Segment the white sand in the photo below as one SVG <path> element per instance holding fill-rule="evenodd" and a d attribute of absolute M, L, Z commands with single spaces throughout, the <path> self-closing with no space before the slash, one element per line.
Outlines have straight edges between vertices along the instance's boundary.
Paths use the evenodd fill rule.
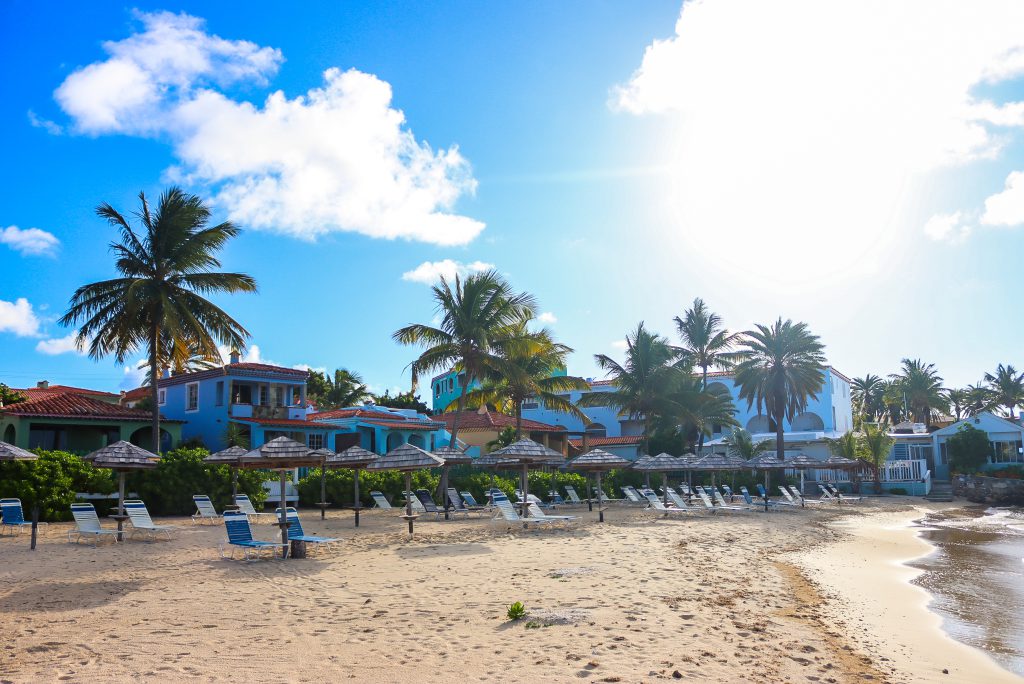
<path fill-rule="evenodd" d="M 900 654 L 876 646 L 896 624 L 871 624 L 876 643 L 832 619 L 826 601 L 787 558 L 798 550 L 813 547 L 807 558 L 835 555 L 847 533 L 821 523 L 851 516 L 861 522 L 869 517 L 838 510 L 734 514 L 655 522 L 633 509 L 613 507 L 604 526 L 577 506 L 585 521 L 566 529 L 508 532 L 482 521 L 421 522 L 410 541 L 394 512 L 370 512 L 356 532 L 349 513 L 333 512 L 323 524 L 315 512 L 302 512 L 307 533 L 345 537 L 336 554 L 316 559 L 243 563 L 218 559 L 215 545 L 224 535 L 218 527 L 194 528 L 185 520 L 175 540 L 93 548 L 68 544 L 60 537 L 67 526 L 55 525 L 35 553 L 27 551 L 27 538 L 0 540 L 0 610 L 5 648 L 0 655 L 0 681 L 306 681 L 349 680 L 361 682 L 556 681 L 632 682 L 662 680 L 780 682 L 925 681 Z M 942 664 L 957 672 L 973 672 L 975 651 L 966 647 Z M 514 624 L 505 619 L 505 606 L 518 599 L 527 606 L 529 617 Z M 256 536 L 272 540 L 276 527 L 258 526 Z M 877 575 L 888 577 L 893 569 L 884 559 Z M 931 624 L 928 638 L 941 638 Z"/>

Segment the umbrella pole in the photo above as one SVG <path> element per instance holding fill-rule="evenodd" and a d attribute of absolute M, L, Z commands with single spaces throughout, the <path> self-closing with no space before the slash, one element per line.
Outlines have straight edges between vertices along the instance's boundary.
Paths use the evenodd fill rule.
<path fill-rule="evenodd" d="M 804 469 L 800 469 L 800 491 L 801 507 L 805 506 L 804 500 L 804 496 L 805 489 L 804 484 Z"/>
<path fill-rule="evenodd" d="M 119 541 L 123 541 L 123 523 L 124 511 L 125 489 L 125 483 L 126 473 L 122 470 L 119 474 L 119 498 L 118 507 L 117 536 Z"/>
<path fill-rule="evenodd" d="M 406 501 L 406 515 L 408 522 L 409 534 L 412 535 L 414 528 L 414 521 L 412 515 L 412 498 L 413 494 L 411 488 L 411 471 L 406 470 L 405 475 Z"/>
<path fill-rule="evenodd" d="M 663 503 L 666 507 L 668 504 L 668 496 L 667 492 L 668 488 L 668 475 L 667 471 L 662 473 L 663 477 Z"/>
<path fill-rule="evenodd" d="M 592 512 L 593 508 L 592 499 L 592 492 L 589 473 L 586 476 L 586 482 L 588 511 Z M 600 508 L 600 500 L 599 502 L 599 510 Z"/>
<path fill-rule="evenodd" d="M 320 503 L 321 511 L 321 519 L 325 520 L 326 502 L 326 465 L 321 465 L 321 476 L 320 480 L 321 488 L 321 499 Z"/>
<path fill-rule="evenodd" d="M 764 502 L 765 512 L 768 512 L 769 503 L 769 492 L 770 472 L 767 468 L 765 471 L 765 491 Z"/>
<path fill-rule="evenodd" d="M 281 529 L 281 533 L 282 543 L 285 545 L 282 551 L 282 558 L 287 558 L 288 554 L 288 530 L 286 506 L 286 488 L 287 472 L 283 468 L 280 472 L 279 484 L 280 488 L 279 504 L 280 516 L 279 525 Z"/>
<path fill-rule="evenodd" d="M 232 501 L 233 503 L 236 499 L 238 491 L 238 468 L 232 468 Z"/>
<path fill-rule="evenodd" d="M 602 491 L 601 488 L 601 474 L 600 470 L 596 470 L 595 473 L 598 491 Z M 604 508 L 599 504 L 599 522 L 604 523 Z"/>
<path fill-rule="evenodd" d="M 360 472 L 358 468 L 354 469 L 354 499 L 353 503 L 354 511 L 355 527 L 359 527 L 359 520 L 361 504 L 359 489 L 360 484 L 359 479 Z"/>

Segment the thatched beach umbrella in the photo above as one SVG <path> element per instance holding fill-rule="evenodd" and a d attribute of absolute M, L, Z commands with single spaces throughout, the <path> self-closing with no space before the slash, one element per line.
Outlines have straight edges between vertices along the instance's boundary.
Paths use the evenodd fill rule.
<path fill-rule="evenodd" d="M 402 517 L 408 521 L 409 534 L 413 535 L 415 517 L 412 512 L 412 498 L 411 473 L 416 470 L 429 469 L 445 465 L 443 459 L 433 455 L 414 445 L 407 443 L 392 450 L 375 460 L 367 466 L 367 469 L 378 470 L 396 470 L 405 473 L 406 509 L 406 514 Z"/>
<path fill-rule="evenodd" d="M 237 495 L 238 472 L 240 460 L 247 452 L 245 448 L 238 446 L 232 446 L 209 455 L 204 460 L 204 462 L 216 464 L 227 464 L 231 468 L 232 474 L 232 503 Z"/>
<path fill-rule="evenodd" d="M 801 506 L 804 506 L 803 498 L 805 477 L 805 471 L 809 469 L 817 469 L 821 468 L 821 461 L 802 453 L 793 457 L 785 460 L 785 462 L 790 469 L 799 470 L 800 480 Z"/>
<path fill-rule="evenodd" d="M 38 455 L 9 443 L 0 441 L 0 461 L 29 461 L 38 459 Z"/>
<path fill-rule="evenodd" d="M 451 465 L 464 465 L 472 463 L 473 459 L 464 451 L 448 445 L 447 445 L 431 452 L 436 456 L 444 460 L 439 487 L 439 494 L 443 504 L 445 520 L 450 519 L 450 503 L 447 495 L 447 491 L 449 480 L 449 470 Z"/>
<path fill-rule="evenodd" d="M 832 453 L 829 457 L 819 462 L 818 468 L 822 469 L 841 470 L 858 470 L 862 465 L 860 461 L 839 456 Z"/>
<path fill-rule="evenodd" d="M 630 466 L 630 461 L 600 449 L 594 449 L 568 462 L 565 467 L 572 469 L 595 473 L 598 492 L 601 493 L 601 472 Z M 599 502 L 599 522 L 604 522 L 604 509 Z"/>
<path fill-rule="evenodd" d="M 312 453 L 305 445 L 284 436 L 279 436 L 261 446 L 246 453 L 240 460 L 240 467 L 254 469 L 263 469 L 278 470 L 280 477 L 279 483 L 280 489 L 279 506 L 280 516 L 278 524 L 281 530 L 282 543 L 288 544 L 288 531 L 286 491 L 287 472 L 293 468 L 315 466 L 321 462 L 321 457 Z M 283 557 L 287 557 L 288 549 L 284 548 Z"/>
<path fill-rule="evenodd" d="M 125 485 L 125 478 L 128 471 L 149 469 L 157 467 L 161 457 L 129 442 L 122 440 L 92 452 L 82 459 L 91 462 L 94 467 L 106 468 L 119 473 L 119 485 L 118 514 L 114 516 L 118 526 L 118 541 L 123 540 L 123 523 L 126 518 L 124 511 Z"/>
<path fill-rule="evenodd" d="M 378 454 L 356 446 L 352 446 L 339 453 L 331 455 L 325 463 L 326 467 L 353 469 L 354 499 L 353 497 L 354 526 L 358 528 L 361 505 L 359 489 L 360 484 L 359 479 L 360 470 L 366 467 L 379 458 Z M 322 484 L 322 499 L 325 495 L 324 488 Z"/>
<path fill-rule="evenodd" d="M 523 500 L 522 508 L 524 517 L 528 517 L 528 469 L 531 464 L 537 465 L 550 464 L 564 464 L 564 458 L 562 454 L 532 440 L 524 438 L 493 452 L 489 455 L 499 459 L 507 459 L 513 462 L 517 462 L 521 467 L 521 472 Z"/>
<path fill-rule="evenodd" d="M 712 488 L 715 484 L 715 473 L 722 471 L 736 471 L 744 468 L 746 463 L 744 459 L 735 456 L 713 453 L 692 461 L 687 460 L 687 467 L 692 470 L 711 472 L 712 476 Z M 732 483 L 735 484 L 735 478 Z"/>
<path fill-rule="evenodd" d="M 685 470 L 688 466 L 686 461 L 666 453 L 644 459 L 639 459 L 633 466 L 634 469 L 642 471 L 646 473 L 655 472 L 661 472 L 663 480 L 663 501 L 667 506 L 668 500 L 667 490 L 668 486 L 668 472 Z"/>
<path fill-rule="evenodd" d="M 745 467 L 758 470 L 764 470 L 765 478 L 764 486 L 765 490 L 764 503 L 766 513 L 768 510 L 770 489 L 770 470 L 784 470 L 788 468 L 785 461 L 779 460 L 775 452 L 765 452 L 745 462 Z"/>

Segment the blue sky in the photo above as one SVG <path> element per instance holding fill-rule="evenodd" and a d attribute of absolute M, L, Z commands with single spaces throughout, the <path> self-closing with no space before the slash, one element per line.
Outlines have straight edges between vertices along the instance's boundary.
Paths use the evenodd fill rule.
<path fill-rule="evenodd" d="M 232 217 L 245 231 L 224 254 L 225 268 L 248 271 L 259 280 L 261 294 L 217 299 L 249 329 L 263 361 L 358 370 L 376 390 L 406 387 L 412 351 L 389 341 L 396 327 L 433 317 L 426 276 L 458 265 L 492 264 L 538 298 L 557 337 L 576 349 L 570 369 L 593 377 L 593 353 L 619 354 L 616 344 L 639 320 L 672 337 L 671 320 L 700 295 L 736 330 L 780 316 L 804 320 L 823 338 L 832 364 L 850 375 L 893 372 L 904 355 L 932 360 L 951 385 L 976 382 L 999 362 L 1020 364 L 1019 268 L 1024 212 L 1023 104 L 1024 19 L 1019 8 L 993 3 L 893 9 L 889 3 L 695 2 L 683 8 L 676 2 L 447 3 L 306 3 L 300 12 L 278 3 L 96 3 L 53 10 L 35 3 L 13 1 L 0 6 L 0 126 L 4 140 L 0 232 L 0 380 L 19 387 L 41 380 L 115 390 L 136 380 L 109 360 L 95 362 L 72 351 L 56 321 L 76 286 L 113 275 L 107 244 L 116 234 L 92 213 L 101 201 L 131 212 L 140 189 L 153 197 L 173 181 L 211 200 L 218 218 Z"/>

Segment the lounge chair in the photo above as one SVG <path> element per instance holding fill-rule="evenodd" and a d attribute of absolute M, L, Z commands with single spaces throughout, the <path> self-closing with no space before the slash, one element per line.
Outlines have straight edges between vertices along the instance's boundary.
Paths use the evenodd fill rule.
<path fill-rule="evenodd" d="M 832 492 L 825 488 L 822 484 L 818 484 L 818 487 L 821 492 L 821 496 L 820 501 L 830 503 L 840 504 L 840 498 L 834 495 L 833 496 Z"/>
<path fill-rule="evenodd" d="M 414 492 L 405 491 L 404 493 L 405 501 L 409 501 L 411 504 L 411 509 L 413 513 L 419 514 L 423 514 L 427 513 L 426 509 Z M 403 505 L 403 512 L 405 507 Z M 436 512 L 436 505 L 435 507 L 434 506 Z"/>
<path fill-rule="evenodd" d="M 276 556 L 277 552 L 287 549 L 288 544 L 279 542 L 270 542 L 253 539 L 248 516 L 241 512 L 227 512 L 222 516 L 228 537 L 226 541 L 220 543 L 219 548 L 221 557 L 233 559 L 236 548 L 241 549 L 245 560 L 262 557 L 264 551 L 268 551 L 268 557 L 272 558 Z"/>
<path fill-rule="evenodd" d="M 593 493 L 595 500 L 596 500 L 603 504 L 608 503 L 624 503 L 628 500 L 624 498 L 610 498 L 603 490 L 599 490 L 596 486 L 593 489 Z"/>
<path fill-rule="evenodd" d="M 749 508 L 765 508 L 765 503 L 763 500 L 757 501 L 753 499 L 748 489 L 744 485 L 740 489 L 742 498 Z M 783 505 L 786 505 L 785 502 L 773 501 L 769 501 L 767 505 L 767 510 L 781 510 Z"/>
<path fill-rule="evenodd" d="M 834 497 L 841 503 L 845 503 L 858 502 L 862 500 L 862 497 L 858 496 L 847 496 L 845 495 L 833 485 L 829 483 L 825 483 L 825 488 L 829 490 Z"/>
<path fill-rule="evenodd" d="M 240 512 L 245 513 L 249 518 L 251 523 L 259 523 L 261 516 L 268 518 L 271 525 L 279 518 L 271 513 L 257 511 L 249 498 L 247 494 L 237 494 L 234 498 L 235 504 Z"/>
<path fill-rule="evenodd" d="M 584 502 L 580 498 L 572 485 L 565 485 L 564 488 L 566 492 L 570 502 L 573 504 L 581 504 Z"/>
<path fill-rule="evenodd" d="M 5 529 L 9 527 L 12 528 L 12 535 L 18 535 L 22 529 L 31 529 L 32 523 L 25 520 L 21 501 L 17 498 L 5 498 L 0 500 L 0 535 L 2 535 Z M 38 525 L 43 526 L 47 526 L 46 522 L 39 522 Z"/>
<path fill-rule="evenodd" d="M 191 516 L 194 524 L 198 523 L 202 524 L 205 520 L 217 525 L 221 518 L 215 509 L 209 496 L 205 495 L 194 495 L 193 499 L 198 511 Z"/>
<path fill-rule="evenodd" d="M 535 504 L 540 507 L 547 505 L 538 497 L 532 493 L 528 495 L 528 503 Z M 523 498 L 522 491 L 518 489 L 514 490 L 515 502 L 516 505 L 521 505 Z"/>
<path fill-rule="evenodd" d="M 694 512 L 689 508 L 682 508 L 666 507 L 662 501 L 660 500 L 655 492 L 648 490 L 646 498 L 650 504 L 646 510 L 662 514 L 663 517 L 667 517 L 671 514 L 688 514 Z"/>
<path fill-rule="evenodd" d="M 641 499 L 638 492 L 631 487 L 627 486 L 621 486 L 620 489 L 630 503 L 644 503 Z"/>
<path fill-rule="evenodd" d="M 299 541 L 311 544 L 317 549 L 328 549 L 332 544 L 336 544 L 342 541 L 340 538 L 330 538 L 313 535 L 307 535 L 304 531 L 296 509 L 292 507 L 286 507 L 286 516 L 289 524 L 288 529 L 288 535 L 289 541 Z M 280 509 L 278 508 L 275 513 L 278 518 L 280 517 Z"/>
<path fill-rule="evenodd" d="M 543 512 L 536 503 L 531 502 L 527 506 L 529 513 L 531 519 L 535 519 L 548 520 L 558 522 L 565 522 L 577 520 L 579 516 L 567 515 L 549 515 Z"/>
<path fill-rule="evenodd" d="M 687 503 L 672 487 L 668 487 L 666 490 L 667 495 L 674 505 L 674 507 L 682 510 L 695 511 Z"/>
<path fill-rule="evenodd" d="M 466 505 L 471 510 L 478 510 L 488 512 L 492 509 L 492 506 L 479 504 L 475 499 L 471 492 L 467 491 L 462 491 L 460 494 Z"/>
<path fill-rule="evenodd" d="M 782 491 L 786 499 L 795 505 L 817 504 L 826 503 L 820 499 L 807 499 L 802 494 L 795 486 L 788 487 L 789 493 L 787 493 L 787 488 L 780 485 L 780 491 Z"/>
<path fill-rule="evenodd" d="M 423 513 L 430 514 L 434 514 L 436 518 L 440 518 L 444 513 L 444 509 L 437 506 L 428 490 L 424 489 L 417 489 L 415 492 L 416 499 L 423 508 Z"/>
<path fill-rule="evenodd" d="M 374 508 L 387 509 L 391 509 L 392 507 L 382 492 L 376 490 L 372 490 L 370 495 L 374 502 Z"/>
<path fill-rule="evenodd" d="M 750 506 L 746 505 L 735 505 L 727 502 L 721 492 L 714 488 L 711 488 L 712 495 L 714 503 L 720 508 L 723 508 L 729 510 L 750 510 Z"/>
<path fill-rule="evenodd" d="M 495 507 L 499 514 L 492 520 L 497 521 L 503 520 L 510 525 L 514 523 L 521 523 L 525 528 L 532 524 L 540 525 L 545 524 L 552 524 L 553 520 L 545 518 L 523 518 L 517 513 L 508 498 L 503 495 L 496 495 L 493 500 Z"/>
<path fill-rule="evenodd" d="M 459 494 L 455 488 L 448 488 L 447 491 L 448 500 L 451 506 L 450 511 L 457 513 L 464 513 L 468 519 L 469 513 L 476 513 L 480 515 L 484 514 L 488 510 L 484 507 L 476 505 L 471 506 L 467 504 Z"/>
<path fill-rule="evenodd" d="M 119 541 L 117 529 L 106 529 L 102 528 L 94 506 L 90 503 L 77 503 L 71 505 L 71 510 L 77 526 L 68 532 L 68 538 L 69 544 L 73 539 L 76 543 L 83 537 L 91 537 L 93 541 L 93 547 L 97 546 L 99 539 L 109 535 L 115 543 Z"/>
<path fill-rule="evenodd" d="M 159 534 L 163 534 L 169 539 L 171 536 L 171 532 L 179 529 L 175 526 L 169 525 L 158 525 L 154 524 L 144 502 L 140 500 L 124 500 L 124 507 L 132 526 L 131 537 L 140 532 L 148 534 L 152 537 Z"/>
<path fill-rule="evenodd" d="M 730 486 L 723 484 L 722 483 L 721 488 L 725 496 L 730 503 L 734 502 L 736 495 L 733 491 Z"/>
<path fill-rule="evenodd" d="M 550 490 L 548 494 L 550 503 L 552 507 L 566 504 L 566 502 L 562 496 L 558 492 L 554 490 Z"/>
<path fill-rule="evenodd" d="M 731 511 L 736 510 L 746 510 L 745 507 L 732 506 L 726 505 L 715 506 L 711 498 L 703 488 L 699 486 L 695 488 L 698 497 L 708 512 L 715 513 L 721 510 L 727 510 Z"/>

